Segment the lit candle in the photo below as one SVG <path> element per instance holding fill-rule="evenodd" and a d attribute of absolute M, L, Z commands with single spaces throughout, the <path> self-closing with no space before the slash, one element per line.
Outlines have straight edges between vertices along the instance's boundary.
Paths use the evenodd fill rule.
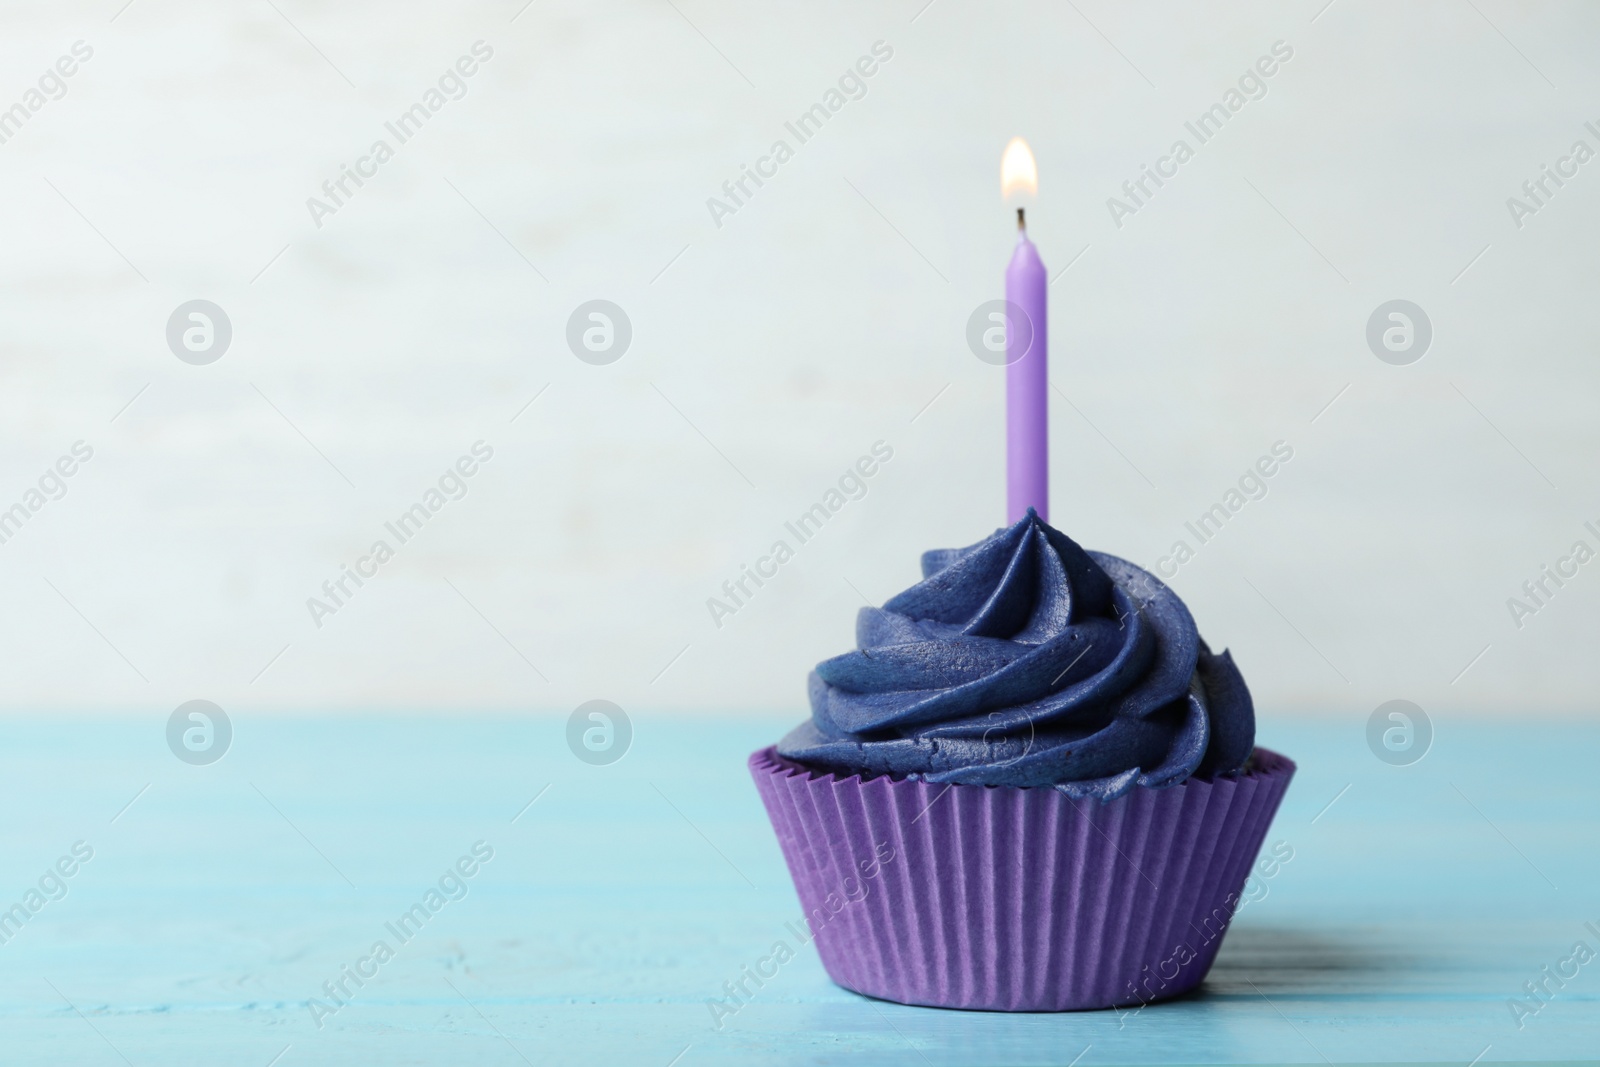
<path fill-rule="evenodd" d="M 1048 521 L 1048 414 L 1047 273 L 1036 248 L 1026 235 L 1024 207 L 1017 207 L 1018 243 L 1006 272 L 1007 328 L 1007 524 L 1015 524 L 1032 507 L 1041 519 Z M 1007 146 L 1002 159 L 1002 198 L 1032 197 L 1037 191 L 1037 165 L 1027 143 L 1016 137 Z"/>

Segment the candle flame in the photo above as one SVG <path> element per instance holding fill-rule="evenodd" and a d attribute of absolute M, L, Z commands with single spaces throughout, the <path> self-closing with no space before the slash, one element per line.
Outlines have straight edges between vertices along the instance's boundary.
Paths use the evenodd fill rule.
<path fill-rule="evenodd" d="M 1009 198 L 1016 194 L 1020 194 L 1031 197 L 1037 194 L 1038 182 L 1038 173 L 1036 161 L 1026 141 L 1020 137 L 1014 137 L 1005 148 L 1001 163 L 1001 189 L 1003 198 Z"/>

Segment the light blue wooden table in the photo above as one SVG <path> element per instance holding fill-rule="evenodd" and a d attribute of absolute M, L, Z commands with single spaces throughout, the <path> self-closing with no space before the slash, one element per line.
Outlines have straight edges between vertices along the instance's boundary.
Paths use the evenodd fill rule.
<path fill-rule="evenodd" d="M 1600 950 L 1600 861 L 1600 729 L 1548 722 L 1489 725 L 1436 716 L 1433 751 L 1413 767 L 1388 767 L 1366 749 L 1363 714 L 1338 724 L 1266 723 L 1259 740 L 1298 759 L 1301 770 L 1267 840 L 1292 846 L 1294 858 L 1252 892 L 1199 995 L 1132 1014 L 1007 1015 L 936 1011 L 870 1001 L 832 986 L 808 947 L 719 1031 L 705 1003 L 780 938 L 800 910 L 743 760 L 781 730 L 772 721 L 637 719 L 632 751 L 614 766 L 587 767 L 566 749 L 563 718 L 236 718 L 231 751 L 211 767 L 185 766 L 166 749 L 161 722 L 36 717 L 0 723 L 4 812 L 0 904 L 44 902 L 26 921 L 1 922 L 0 1062 L 37 1064 L 638 1064 L 655 1067 L 759 1063 L 1067 1064 L 1473 1062 L 1600 1062 L 1600 961 L 1584 966 L 1518 1027 L 1508 1004 L 1583 940 Z M 454 895 L 401 942 L 388 927 L 464 856 L 473 876 L 445 882 Z M 307 1005 L 351 965 L 372 973 L 335 1013 L 315 1020 Z M 386 962 L 368 956 L 377 939 L 398 947 Z"/>

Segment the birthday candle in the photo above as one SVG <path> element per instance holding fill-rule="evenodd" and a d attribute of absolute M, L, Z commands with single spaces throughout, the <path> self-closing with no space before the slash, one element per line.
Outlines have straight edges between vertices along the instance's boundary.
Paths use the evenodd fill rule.
<path fill-rule="evenodd" d="M 1047 273 L 1034 243 L 1028 238 L 1023 207 L 1017 207 L 1018 243 L 1006 271 L 1007 329 L 1007 523 L 1016 523 L 1032 507 L 1041 519 L 1048 521 L 1048 412 Z M 1037 193 L 1037 166 L 1028 145 L 1020 138 L 1012 139 L 1002 158 L 1002 197 Z"/>

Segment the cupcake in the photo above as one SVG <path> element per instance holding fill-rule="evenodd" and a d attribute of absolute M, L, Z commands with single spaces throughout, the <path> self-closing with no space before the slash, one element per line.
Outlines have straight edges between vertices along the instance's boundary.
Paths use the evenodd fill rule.
<path fill-rule="evenodd" d="M 1086 550 L 1030 511 L 1019 522 L 968 548 L 925 552 L 922 581 L 857 618 L 857 649 L 819 664 L 808 680 L 812 718 L 750 759 L 750 767 L 780 842 L 822 962 L 835 983 L 863 994 L 909 1004 L 1014 1011 L 1090 1009 L 1142 1004 L 1184 993 L 1205 978 L 1295 765 L 1254 745 L 1254 712 L 1248 688 L 1228 652 L 1212 653 L 1182 601 L 1154 576 L 1118 557 Z"/>

